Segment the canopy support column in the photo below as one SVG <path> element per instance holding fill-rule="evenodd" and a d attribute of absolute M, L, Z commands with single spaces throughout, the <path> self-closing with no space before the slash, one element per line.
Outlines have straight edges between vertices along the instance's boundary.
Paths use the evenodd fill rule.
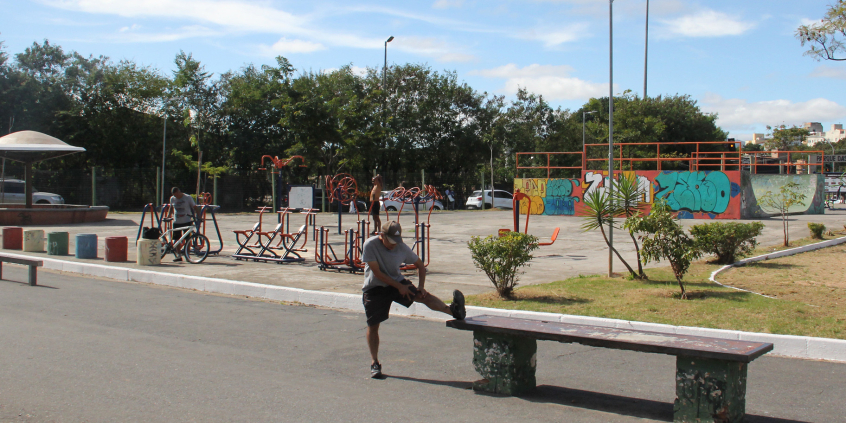
<path fill-rule="evenodd" d="M 25 174 L 24 178 L 25 182 L 25 208 L 29 209 L 32 208 L 32 162 L 24 162 Z"/>

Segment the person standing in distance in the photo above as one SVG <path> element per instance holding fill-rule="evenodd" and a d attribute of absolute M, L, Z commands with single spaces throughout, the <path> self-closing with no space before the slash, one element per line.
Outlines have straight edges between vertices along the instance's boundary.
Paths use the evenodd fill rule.
<path fill-rule="evenodd" d="M 381 175 L 377 175 L 372 178 L 373 187 L 370 193 L 370 200 L 371 204 L 370 209 L 370 214 L 372 217 L 374 226 L 371 235 L 377 235 L 378 232 L 381 226 L 380 211 L 381 207 L 380 200 L 383 187 L 383 180 Z"/>
<path fill-rule="evenodd" d="M 453 291 L 453 302 L 448 306 L 435 296 L 425 291 L 426 267 L 417 255 L 402 241 L 400 223 L 393 221 L 384 223 L 378 235 L 366 240 L 363 246 L 362 261 L 365 262 L 363 292 L 362 299 L 366 314 L 367 323 L 366 338 L 371 356 L 371 378 L 383 378 L 381 363 L 377 360 L 380 341 L 378 331 L 381 323 L 389 318 L 389 312 L 393 301 L 408 308 L 415 302 L 423 303 L 432 310 L 439 311 L 449 315 L 456 319 L 464 319 L 466 315 L 463 294 L 458 290 Z M 400 268 L 403 263 L 413 263 L 417 270 L 419 284 L 415 286 L 403 277 Z"/>
<path fill-rule="evenodd" d="M 193 218 L 195 211 L 196 204 L 190 195 L 186 195 L 177 187 L 172 187 L 172 196 L 170 199 L 170 204 L 173 208 L 175 218 L 173 224 L 172 241 L 177 241 L 183 234 L 182 230 L 177 231 L 176 228 L 190 227 L 193 223 Z M 183 261 L 179 256 L 172 261 L 176 262 Z"/>

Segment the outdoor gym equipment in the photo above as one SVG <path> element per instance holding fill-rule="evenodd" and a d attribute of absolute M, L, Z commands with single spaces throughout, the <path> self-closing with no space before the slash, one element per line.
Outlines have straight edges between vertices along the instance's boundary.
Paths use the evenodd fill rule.
<path fill-rule="evenodd" d="M 512 206 L 514 224 L 513 228 L 513 232 L 520 232 L 520 224 L 519 220 L 520 210 L 520 201 L 525 199 L 528 203 L 527 208 L 526 220 L 524 229 L 524 233 L 528 234 L 529 218 L 531 214 L 531 197 L 517 190 L 513 195 Z M 556 227 L 554 230 L 549 242 L 538 242 L 538 246 L 550 246 L 556 241 L 560 231 L 560 227 Z M 499 229 L 499 236 L 501 237 L 512 231 L 508 229 Z"/>
<path fill-rule="evenodd" d="M 286 159 L 279 159 L 278 156 L 263 155 L 261 158 L 260 167 L 258 170 L 268 170 L 264 166 L 265 159 L 271 161 L 274 170 L 270 171 L 272 175 L 281 175 L 281 169 L 287 166 L 295 159 L 300 159 L 301 163 L 298 167 L 306 167 L 304 157 L 297 155 L 292 156 Z M 278 185 L 277 182 L 277 177 L 271 177 L 273 197 L 273 207 L 277 207 L 276 197 L 277 199 L 277 185 L 281 186 L 281 177 Z"/>
<path fill-rule="evenodd" d="M 316 236 L 315 243 L 315 260 L 321 270 L 329 269 L 353 273 L 363 271 L 365 265 L 361 260 L 363 244 L 369 233 L 370 223 L 366 216 L 362 221 L 357 206 L 356 211 L 357 217 L 356 228 L 342 231 L 342 217 L 344 205 L 354 204 L 357 197 L 357 184 L 354 178 L 347 174 L 339 174 L 332 177 L 326 177 L 326 186 L 330 196 L 330 202 L 338 203 L 338 233 L 344 235 L 344 246 L 343 255 L 339 257 L 329 242 L 329 229 L 321 226 Z"/>
<path fill-rule="evenodd" d="M 172 229 L 173 225 L 173 208 L 171 204 L 163 204 L 156 208 L 152 203 L 148 203 L 143 208 L 138 231 L 136 237 L 136 241 L 141 238 L 141 234 L 144 227 L 147 215 L 149 212 L 150 224 L 149 228 L 158 228 L 160 234 Z M 208 239 L 206 232 L 206 225 L 210 217 L 213 224 L 219 244 L 219 248 L 214 250 L 209 250 L 208 254 L 213 255 L 219 254 L 222 250 L 224 245 L 216 217 L 216 211 L 221 208 L 216 205 L 201 205 L 199 211 L 192 216 L 193 225 L 198 233 L 204 236 Z"/>
<path fill-rule="evenodd" d="M 415 187 L 407 189 L 399 186 L 390 192 L 386 199 L 402 203 L 395 217 L 398 221 L 405 204 L 411 204 L 414 206 L 415 220 L 415 241 L 411 247 L 426 266 L 428 266 L 431 259 L 429 242 L 430 236 L 430 226 L 431 215 L 435 205 L 429 208 L 429 212 L 425 223 L 419 221 L 419 204 L 444 198 L 439 191 L 431 185 L 424 185 L 422 189 Z M 413 264 L 407 264 L 400 269 L 405 270 L 410 270 L 414 268 Z M 390 221 L 390 217 L 389 212 L 386 207 L 386 221 Z"/>
<path fill-rule="evenodd" d="M 298 253 L 308 251 L 304 248 L 307 242 L 309 225 L 314 225 L 316 209 L 306 209 L 302 211 L 298 209 L 284 208 L 277 212 L 280 221 L 272 231 L 262 231 L 262 218 L 264 213 L 268 211 L 269 207 L 263 207 L 258 210 L 260 216 L 259 220 L 250 231 L 234 231 L 239 247 L 233 257 L 239 260 L 247 260 L 282 263 L 302 262 L 306 260 Z M 305 213 L 305 224 L 299 227 L 296 232 L 291 232 L 290 219 L 290 214 L 296 212 Z M 297 246 L 302 236 L 306 236 L 300 247 Z M 240 237 L 244 237 L 243 242 Z"/>

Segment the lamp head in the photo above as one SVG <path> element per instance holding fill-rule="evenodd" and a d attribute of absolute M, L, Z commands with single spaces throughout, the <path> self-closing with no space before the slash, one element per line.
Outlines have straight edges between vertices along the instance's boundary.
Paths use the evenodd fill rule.
<path fill-rule="evenodd" d="M 394 38 L 394 36 L 390 36 L 386 41 L 386 43 L 387 43 L 391 42 Z"/>

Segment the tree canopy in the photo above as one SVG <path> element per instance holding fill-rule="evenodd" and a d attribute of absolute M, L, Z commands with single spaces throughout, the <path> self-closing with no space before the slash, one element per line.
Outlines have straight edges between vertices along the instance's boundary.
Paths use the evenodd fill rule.
<path fill-rule="evenodd" d="M 513 100 L 477 90 L 460 80 L 454 71 L 437 71 L 423 64 L 402 64 L 389 67 L 384 84 L 380 69 L 368 69 L 365 74 L 355 73 L 350 65 L 327 71 L 302 71 L 282 56 L 272 65 L 248 65 L 215 76 L 193 54 L 181 51 L 174 56 L 175 69 L 170 75 L 130 60 L 113 61 L 107 57 L 85 57 L 44 40 L 11 57 L 0 42 L 0 133 L 26 129 L 44 132 L 89 150 L 87 154 L 68 156 L 42 165 L 67 168 L 102 167 L 107 169 L 154 168 L 161 163 L 163 125 L 167 125 L 167 165 L 169 169 L 195 169 L 201 150 L 205 169 L 258 169 L 262 155 L 303 155 L 310 175 L 356 172 L 476 172 L 480 166 L 489 167 L 492 155 L 497 183 L 509 183 L 516 171 L 514 159 L 515 152 L 581 151 L 582 111 L 596 110 L 587 123 L 588 143 L 607 140 L 608 98 L 592 99 L 576 112 L 552 107 L 543 97 L 521 88 Z M 664 142 L 724 140 L 727 134 L 715 125 L 716 116 L 702 112 L 690 96 L 680 95 L 640 99 L 627 92 L 615 100 L 615 140 L 619 142 Z"/>
<path fill-rule="evenodd" d="M 809 48 L 804 54 L 818 60 L 846 61 L 846 45 L 844 45 L 844 37 L 846 37 L 846 3 L 842 0 L 838 0 L 835 4 L 830 5 L 824 17 L 817 23 L 799 26 L 795 34 L 802 46 L 809 44 Z"/>

